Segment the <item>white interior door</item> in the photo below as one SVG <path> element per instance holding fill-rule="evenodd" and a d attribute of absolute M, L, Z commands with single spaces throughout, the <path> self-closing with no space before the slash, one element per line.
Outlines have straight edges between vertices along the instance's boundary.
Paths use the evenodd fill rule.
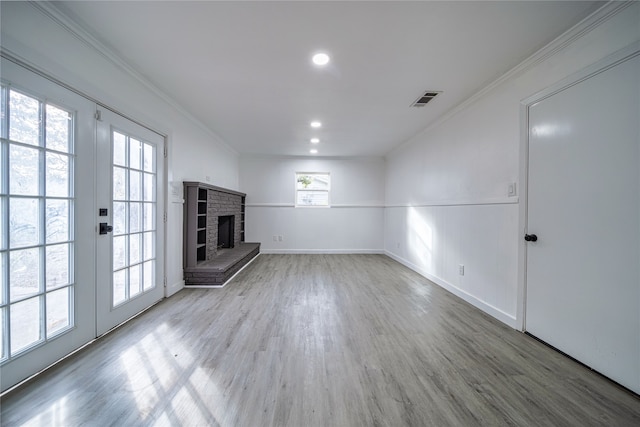
<path fill-rule="evenodd" d="M 539 338 L 634 391 L 640 393 L 640 166 L 640 56 L 624 62 L 590 77 L 530 106 L 529 111 L 529 157 L 527 233 L 537 235 L 537 241 L 527 243 L 526 316 L 526 330 Z"/>
<path fill-rule="evenodd" d="M 94 197 L 95 133 L 93 114 L 95 104 L 9 61 L 2 59 L 0 169 L 0 375 L 2 391 L 35 373 L 95 338 L 95 201 Z"/>
<path fill-rule="evenodd" d="M 164 204 L 162 187 L 164 168 L 164 138 L 153 132 L 103 108 L 97 125 L 98 163 L 97 173 L 98 209 L 106 209 L 98 219 L 104 234 L 98 234 L 97 255 L 97 330 L 100 335 L 160 300 L 164 294 L 163 235 L 164 227 L 163 220 Z"/>

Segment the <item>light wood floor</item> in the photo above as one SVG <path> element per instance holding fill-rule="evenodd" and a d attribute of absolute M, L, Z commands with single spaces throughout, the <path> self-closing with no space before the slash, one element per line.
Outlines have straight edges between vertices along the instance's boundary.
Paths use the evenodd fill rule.
<path fill-rule="evenodd" d="M 640 399 L 531 338 L 505 326 L 387 257 L 376 255 L 261 255 L 224 289 L 185 289 L 47 372 L 28 385 L 2 399 L 1 425 L 120 426 L 156 425 L 287 426 L 504 426 L 640 426 Z"/>

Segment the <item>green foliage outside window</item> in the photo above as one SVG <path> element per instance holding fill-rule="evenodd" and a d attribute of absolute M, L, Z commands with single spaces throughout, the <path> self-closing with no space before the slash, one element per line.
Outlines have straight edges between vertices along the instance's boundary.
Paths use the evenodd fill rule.
<path fill-rule="evenodd" d="M 298 177 L 298 182 L 300 183 L 306 188 L 313 182 L 313 178 L 307 175 L 302 176 Z"/>

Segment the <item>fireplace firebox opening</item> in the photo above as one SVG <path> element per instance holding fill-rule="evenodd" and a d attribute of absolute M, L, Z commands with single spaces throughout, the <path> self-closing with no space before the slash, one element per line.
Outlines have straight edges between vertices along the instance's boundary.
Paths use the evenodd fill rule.
<path fill-rule="evenodd" d="M 219 249 L 224 248 L 234 248 L 235 215 L 229 215 L 227 216 L 218 216 L 218 242 L 217 246 Z"/>

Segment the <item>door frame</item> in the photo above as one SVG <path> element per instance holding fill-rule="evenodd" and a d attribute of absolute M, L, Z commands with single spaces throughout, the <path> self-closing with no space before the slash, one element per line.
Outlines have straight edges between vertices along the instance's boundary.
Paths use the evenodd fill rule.
<path fill-rule="evenodd" d="M 516 319 L 516 329 L 526 333 L 526 307 L 527 285 L 527 245 L 522 237 L 527 233 L 528 223 L 528 187 L 529 165 L 529 109 L 532 105 L 558 93 L 635 57 L 640 55 L 640 42 L 636 42 L 611 54 L 591 65 L 573 74 L 521 101 L 520 106 L 520 141 L 519 178 L 521 193 L 519 208 L 518 229 L 519 233 L 518 240 L 518 273 Z"/>

